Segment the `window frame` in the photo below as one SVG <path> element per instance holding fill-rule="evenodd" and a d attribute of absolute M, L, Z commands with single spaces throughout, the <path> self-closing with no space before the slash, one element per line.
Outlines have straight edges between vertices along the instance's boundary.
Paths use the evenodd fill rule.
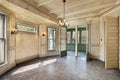
<path fill-rule="evenodd" d="M 71 31 L 67 31 L 67 44 L 70 44 L 71 42 Z M 68 36 L 69 34 L 69 38 Z"/>
<path fill-rule="evenodd" d="M 33 33 L 33 34 L 38 32 L 37 29 L 38 25 L 34 24 L 31 23 L 31 24 L 28 22 L 17 22 L 16 24 L 16 28 L 18 31 L 19 32 L 32 33 Z M 36 30 L 34 32 L 30 31 L 19 30 L 17 27 L 19 25 L 26 27 L 33 28 Z"/>
<path fill-rule="evenodd" d="M 86 44 L 86 40 L 85 43 L 83 41 L 82 43 L 83 39 L 82 32 L 85 31 L 86 35 L 87 35 L 87 34 L 86 30 L 82 30 L 81 31 L 81 42 L 80 40 L 81 44 Z"/>
<path fill-rule="evenodd" d="M 8 42 L 7 44 L 7 27 L 6 29 L 7 25 L 7 18 L 6 14 L 0 12 L 0 16 L 3 16 L 3 36 L 4 37 L 0 38 L 3 42 L 4 46 L 3 45 L 4 50 L 2 51 L 4 51 L 3 56 L 4 54 L 3 58 L 3 62 L 0 63 L 0 66 L 5 65 L 7 62 L 7 52 L 8 54 L 7 46 Z"/>
<path fill-rule="evenodd" d="M 47 50 L 50 51 L 56 51 L 56 31 L 56 27 L 48 27 L 47 30 Z M 49 50 L 48 45 L 49 38 L 48 33 L 48 29 L 50 28 L 54 28 L 55 30 L 55 37 L 54 35 L 55 38 L 53 38 L 53 42 L 55 43 L 54 45 L 54 49 L 53 50 Z M 51 39 L 50 38 L 50 40 L 51 40 Z"/>

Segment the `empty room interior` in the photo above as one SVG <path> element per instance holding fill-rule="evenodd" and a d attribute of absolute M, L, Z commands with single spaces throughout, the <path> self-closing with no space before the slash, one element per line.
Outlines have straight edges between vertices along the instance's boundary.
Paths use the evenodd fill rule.
<path fill-rule="evenodd" d="M 0 0 L 0 80 L 120 80 L 120 0 Z"/>

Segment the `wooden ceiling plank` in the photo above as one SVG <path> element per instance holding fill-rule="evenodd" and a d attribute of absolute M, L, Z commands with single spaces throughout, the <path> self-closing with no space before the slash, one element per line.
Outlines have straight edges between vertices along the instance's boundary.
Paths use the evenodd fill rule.
<path fill-rule="evenodd" d="M 53 1 L 54 0 L 46 0 L 41 2 L 39 1 L 38 0 L 38 5 L 36 6 L 42 6 L 47 4 Z"/>
<path fill-rule="evenodd" d="M 30 5 L 23 0 L 7 0 L 7 1 L 20 7 L 29 11 L 31 11 L 31 12 L 43 17 L 49 20 L 56 22 L 58 22 L 58 19 L 57 18 L 53 18 L 52 16 L 47 14 L 47 13 L 40 11 L 36 8 Z"/>
<path fill-rule="evenodd" d="M 74 12 L 74 11 L 70 13 L 66 13 L 66 17 L 69 16 L 76 15 L 77 14 L 90 12 L 101 9 L 113 6 L 117 3 L 113 2 L 111 3 L 106 4 L 95 6 L 97 7 L 92 7 L 85 9 L 79 10 Z M 62 14 L 57 17 L 60 18 L 64 15 Z"/>
<path fill-rule="evenodd" d="M 111 9 L 113 7 L 108 7 L 110 8 L 107 8 L 99 12 L 99 16 L 100 15 L 107 11 Z"/>
<path fill-rule="evenodd" d="M 83 5 L 88 4 L 91 2 L 97 1 L 95 0 L 89 0 L 84 2 L 78 1 L 67 5 L 66 3 L 66 9 L 69 9 L 74 7 Z M 60 8 L 52 10 L 52 11 L 49 12 L 51 13 L 55 13 L 63 10 L 63 7 L 60 7 Z"/>
<path fill-rule="evenodd" d="M 99 16 L 99 14 L 95 13 L 97 14 L 93 13 L 95 14 L 90 14 L 82 16 L 79 16 L 71 18 L 66 18 L 69 20 L 73 20 L 86 18 L 90 17 Z"/>

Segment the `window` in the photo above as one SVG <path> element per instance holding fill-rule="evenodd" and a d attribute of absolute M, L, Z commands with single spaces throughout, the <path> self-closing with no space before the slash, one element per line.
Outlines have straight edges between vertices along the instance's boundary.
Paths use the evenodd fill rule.
<path fill-rule="evenodd" d="M 6 38 L 5 31 L 6 33 L 5 28 L 5 16 L 1 14 L 0 15 L 0 64 L 3 64 L 5 61 L 5 40 Z"/>
<path fill-rule="evenodd" d="M 75 39 L 76 37 L 75 38 L 76 34 L 74 30 L 72 33 L 72 43 L 75 43 Z"/>
<path fill-rule="evenodd" d="M 17 26 L 17 30 L 21 31 L 30 32 L 36 32 L 36 27 L 35 26 L 25 25 L 18 24 Z"/>
<path fill-rule="evenodd" d="M 55 46 L 56 44 L 55 43 L 56 39 L 55 35 L 56 37 L 56 29 L 54 28 L 48 28 L 48 50 L 55 50 Z"/>
<path fill-rule="evenodd" d="M 82 30 L 81 35 L 81 42 L 82 44 L 86 44 L 86 36 L 87 38 L 86 30 Z"/>
<path fill-rule="evenodd" d="M 71 39 L 71 32 L 69 30 L 67 33 L 67 43 L 70 43 Z"/>

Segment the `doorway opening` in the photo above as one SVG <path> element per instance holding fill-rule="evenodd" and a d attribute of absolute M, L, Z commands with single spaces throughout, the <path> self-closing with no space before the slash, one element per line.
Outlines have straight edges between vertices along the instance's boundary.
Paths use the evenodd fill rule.
<path fill-rule="evenodd" d="M 86 50 L 87 36 L 87 32 L 86 27 L 88 26 L 84 25 L 79 25 L 81 26 L 73 27 L 68 27 L 67 30 L 67 55 L 70 56 L 76 56 L 76 49 L 77 51 L 77 56 L 82 58 L 86 59 L 87 55 L 86 57 L 87 53 L 86 55 Z M 76 45 L 77 43 L 77 47 Z"/>

